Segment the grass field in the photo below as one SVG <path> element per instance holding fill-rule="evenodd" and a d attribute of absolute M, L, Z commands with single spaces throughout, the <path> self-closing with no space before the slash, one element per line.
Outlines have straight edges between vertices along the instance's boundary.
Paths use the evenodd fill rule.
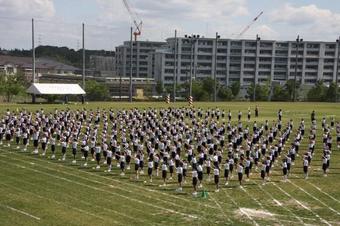
<path fill-rule="evenodd" d="M 174 192 L 177 187 L 176 179 L 166 187 L 158 187 L 161 183 L 159 178 L 155 178 L 152 184 L 148 183 L 143 183 L 145 176 L 137 182 L 133 180 L 130 171 L 123 178 L 119 174 L 119 170 L 115 167 L 111 173 L 104 172 L 104 166 L 99 170 L 93 169 L 94 163 L 90 163 L 90 167 L 83 168 L 79 165 L 72 165 L 68 155 L 68 161 L 62 162 L 22 152 L 18 150 L 0 146 L 0 225 L 188 225 L 340 225 L 340 150 L 336 149 L 336 136 L 333 130 L 333 149 L 329 177 L 323 177 L 321 167 L 321 156 L 322 140 L 320 128 L 321 118 L 335 116 L 336 120 L 340 120 L 340 105 L 323 103 L 246 103 L 233 102 L 229 103 L 196 103 L 195 108 L 218 108 L 232 111 L 234 122 L 239 110 L 243 110 L 243 119 L 245 120 L 248 107 L 252 107 L 252 113 L 256 104 L 260 107 L 260 117 L 257 122 L 271 121 L 277 118 L 277 112 L 279 108 L 283 108 L 283 119 L 284 123 L 293 118 L 295 129 L 301 118 L 305 118 L 307 135 L 310 124 L 310 112 L 315 109 L 318 122 L 318 134 L 316 148 L 316 154 L 312 162 L 311 173 L 308 180 L 303 179 L 301 155 L 292 170 L 292 174 L 288 182 L 282 182 L 281 166 L 275 166 L 270 180 L 266 185 L 262 185 L 259 173 L 253 173 L 250 180 L 244 183 L 244 187 L 239 187 L 235 175 L 228 186 L 222 186 L 220 193 L 215 193 L 213 182 L 205 182 L 205 188 L 209 193 L 207 198 L 197 197 L 192 196 L 191 177 L 187 182 L 182 193 Z M 166 105 L 162 103 L 91 103 L 86 105 L 86 109 L 107 108 L 119 109 L 159 107 L 176 107 L 185 106 L 184 103 Z M 44 108 L 46 112 L 69 107 L 75 109 L 84 107 L 80 105 L 16 105 L 0 105 L 0 111 L 2 115 L 7 108 L 14 110 L 21 107 L 33 110 Z M 306 150 L 308 139 L 304 139 L 300 147 L 301 151 Z M 60 147 L 57 147 L 57 153 L 60 153 Z"/>

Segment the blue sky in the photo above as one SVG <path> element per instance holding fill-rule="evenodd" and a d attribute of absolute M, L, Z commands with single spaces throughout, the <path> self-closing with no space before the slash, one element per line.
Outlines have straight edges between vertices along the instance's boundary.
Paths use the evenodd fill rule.
<path fill-rule="evenodd" d="M 241 38 L 253 38 L 258 34 L 264 39 L 294 40 L 298 34 L 306 40 L 334 41 L 340 34 L 340 0 L 335 0 L 198 0 L 127 0 L 143 21 L 143 30 L 140 40 L 155 40 L 159 41 L 173 35 L 174 29 L 178 30 L 179 35 L 190 34 L 198 34 L 212 38 L 217 30 L 223 38 L 235 38 L 259 12 L 264 11 L 263 15 Z M 112 50 L 118 45 L 129 38 L 129 28 L 131 24 L 131 19 L 121 0 L 0 0 L 0 48 L 30 48 L 30 34 L 31 30 L 30 20 L 33 16 L 36 20 L 36 45 L 48 45 L 67 46 L 75 49 L 81 46 L 81 23 L 86 22 L 86 47 L 93 49 L 101 49 Z"/>

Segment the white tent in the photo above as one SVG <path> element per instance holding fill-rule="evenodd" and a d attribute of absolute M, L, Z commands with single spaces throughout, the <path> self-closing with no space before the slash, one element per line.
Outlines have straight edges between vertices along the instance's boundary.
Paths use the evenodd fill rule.
<path fill-rule="evenodd" d="M 84 95 L 85 91 L 77 84 L 65 84 L 45 83 L 34 83 L 27 89 L 27 93 L 39 95 L 46 95 L 50 94 L 57 95 Z"/>

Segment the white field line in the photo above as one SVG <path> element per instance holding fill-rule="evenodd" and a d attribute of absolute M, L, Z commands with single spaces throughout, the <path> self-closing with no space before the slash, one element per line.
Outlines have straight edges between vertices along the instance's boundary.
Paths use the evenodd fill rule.
<path fill-rule="evenodd" d="M 60 171 L 56 169 L 45 166 L 43 166 L 39 165 L 39 167 L 47 169 L 54 171 L 56 170 L 60 173 L 61 173 L 86 180 L 88 181 L 97 183 L 102 185 L 107 186 L 108 184 L 95 180 L 84 177 L 77 175 L 68 173 L 64 171 Z M 154 199 L 171 205 L 174 206 L 181 208 L 187 207 L 188 206 L 183 206 L 170 202 L 165 201 L 160 199 L 145 195 L 143 196 L 146 197 L 150 199 Z M 117 189 L 131 193 L 133 193 L 134 192 L 130 191 L 111 185 L 109 186 Z M 23 162 L 25 162 L 23 160 L 7 156 L 5 157 L 13 159 Z M 95 176 L 99 176 L 98 175 L 91 173 L 89 173 Z M 63 164 L 58 166 L 62 166 L 63 168 Z M 213 208 L 217 209 L 219 208 L 215 207 Z M 110 180 L 111 179 L 107 178 L 106 179 Z M 190 216 L 194 217 L 193 215 Z M 64 167 L 67 168 L 69 167 Z M 161 193 L 164 194 L 166 193 Z M 42 161 L 41 159 L 40 161 Z M 44 160 L 43 162 L 45 162 Z M 104 178 L 106 177 L 102 177 Z M 197 211 L 196 209 L 195 211 Z"/>
<path fill-rule="evenodd" d="M 78 171 L 78 172 L 82 172 L 88 174 L 93 175 L 93 176 L 102 178 L 111 182 L 113 181 L 121 184 L 135 188 L 139 191 L 142 189 L 149 192 L 161 194 L 163 196 L 171 197 L 180 200 L 185 201 L 191 203 L 191 201 L 185 198 L 183 198 L 173 195 L 162 192 L 161 192 L 157 190 L 146 188 L 142 186 L 134 185 L 134 184 L 118 180 L 113 178 L 109 178 L 90 172 L 79 170 Z M 83 177 L 79 175 L 71 174 L 67 173 L 63 171 L 62 173 L 80 178 L 97 183 L 105 185 L 107 185 L 107 184 L 94 180 Z M 154 198 L 156 197 L 144 196 L 146 197 L 157 200 L 161 202 L 167 203 L 178 207 L 183 207 L 171 202 L 162 199 Z M 200 205 L 198 206 L 203 206 L 208 208 L 219 209 L 214 206 L 209 205 L 201 203 L 197 203 Z M 33 159 L 45 163 L 46 161 L 28 156 L 24 156 L 27 158 Z M 61 165 L 57 165 L 60 167 L 68 168 L 73 169 L 72 167 Z M 16 154 L 14 155 L 23 156 L 17 153 L 13 152 L 10 154 Z M 48 169 L 53 170 L 57 170 L 54 168 L 45 167 Z M 124 191 L 132 193 L 133 192 L 128 190 L 124 189 L 123 188 Z M 115 188 L 122 190 L 122 188 L 115 186 Z M 39 166 L 42 167 L 44 166 Z"/>
<path fill-rule="evenodd" d="M 307 207 L 301 203 L 301 202 L 296 199 L 291 195 L 278 186 L 275 182 L 271 183 L 276 187 L 283 193 L 287 196 L 294 200 L 296 203 L 305 209 L 309 211 L 321 221 L 328 225 L 328 226 L 332 226 L 331 225 L 329 222 L 322 218 L 316 213 L 311 209 L 308 207 Z"/>
<path fill-rule="evenodd" d="M 30 214 L 24 211 L 11 207 L 7 205 L 0 204 L 0 206 L 1 206 L 3 207 L 19 213 L 27 216 L 36 220 L 40 221 L 41 219 L 38 217 Z"/>
<path fill-rule="evenodd" d="M 82 209 L 68 205 L 66 203 L 49 198 L 45 196 L 42 196 L 32 192 L 15 187 L 7 184 L 1 183 L 0 182 L 1 185 L 6 186 L 12 189 L 25 193 L 25 192 L 44 200 L 48 200 L 57 203 L 58 205 L 62 205 L 80 212 L 85 213 L 93 217 L 105 220 L 104 218 Z M 138 220 L 142 222 L 146 222 L 139 219 L 136 219 L 122 213 L 120 213 L 111 209 L 110 209 L 89 203 L 82 200 L 77 200 L 78 202 L 94 207 L 104 209 L 105 211 L 112 212 L 118 215 L 135 220 Z M 37 186 L 32 183 L 30 183 L 26 181 L 20 180 L 20 183 L 32 185 L 30 186 Z M 117 225 L 121 225 L 121 222 L 119 222 L 115 221 L 110 218 L 110 223 L 111 221 Z M 68 197 L 68 199 L 75 199 L 70 196 L 66 194 L 63 196 Z M 46 188 L 41 187 L 38 189 L 43 189 L 47 191 L 51 191 L 50 189 L 46 189 Z M 12 179 L 16 182 L 18 180 Z"/>
<path fill-rule="evenodd" d="M 226 195 L 227 195 L 229 199 L 238 209 L 238 211 L 239 209 L 241 213 L 246 216 L 249 220 L 253 222 L 254 225 L 259 226 L 259 225 L 249 214 L 244 211 L 243 210 L 237 203 L 228 193 L 226 190 L 223 190 Z"/>
<path fill-rule="evenodd" d="M 257 206 L 258 204 L 261 208 L 262 209 L 269 213 L 271 213 L 270 211 L 263 206 L 261 202 L 260 202 L 252 196 L 251 196 L 247 190 L 242 186 L 241 185 L 241 190 L 245 192 L 249 197 L 257 203 Z M 283 225 L 280 220 L 281 219 L 275 218 L 273 219 L 277 220 L 280 225 Z M 275 214 L 272 215 L 275 216 Z"/>
<path fill-rule="evenodd" d="M 232 224 L 233 224 L 233 222 L 225 213 L 222 207 L 221 206 L 216 200 L 211 193 L 209 197 L 215 202 L 215 203 L 219 208 L 222 214 L 225 218 L 227 218 L 228 221 Z"/>
<path fill-rule="evenodd" d="M 131 198 L 117 193 L 113 193 L 96 187 L 85 184 L 78 182 L 73 181 L 63 177 L 54 175 L 52 174 L 33 169 L 29 167 L 26 167 L 26 170 L 30 170 L 31 171 L 49 176 L 75 184 L 93 189 L 93 190 L 100 191 L 107 193 L 114 196 L 118 196 L 122 198 L 126 199 L 130 201 L 139 203 L 143 205 L 148 206 L 159 209 L 167 211 L 171 213 L 172 213 L 187 217 L 197 219 L 198 217 L 193 215 L 180 212 L 170 209 L 155 205 L 151 203 L 144 202 L 137 199 Z M 12 165 L 19 167 L 21 166 L 17 164 L 11 164 L 0 160 L 0 162 L 6 163 Z"/>
<path fill-rule="evenodd" d="M 258 183 L 255 182 L 257 181 L 252 181 L 265 193 L 276 203 L 281 207 L 282 207 L 286 210 L 297 219 L 300 223 L 304 224 L 304 221 L 297 215 L 292 211 L 277 200 L 267 191 L 261 187 Z M 313 220 L 315 220 L 314 218 Z"/>
<path fill-rule="evenodd" d="M 288 182 L 306 194 L 310 197 L 317 201 L 321 204 L 326 207 L 333 212 L 340 216 L 340 213 L 336 210 L 331 207 L 322 201 L 311 194 L 299 186 L 289 180 L 288 181 Z"/>
<path fill-rule="evenodd" d="M 304 181 L 306 182 L 310 185 L 312 186 L 320 192 L 322 193 L 333 200 L 334 201 L 338 203 L 340 203 L 340 201 L 327 193 L 323 191 L 322 190 L 321 188 L 315 185 L 307 180 Z M 294 177 L 302 179 L 302 178 L 299 177 L 295 175 L 293 175 Z"/>

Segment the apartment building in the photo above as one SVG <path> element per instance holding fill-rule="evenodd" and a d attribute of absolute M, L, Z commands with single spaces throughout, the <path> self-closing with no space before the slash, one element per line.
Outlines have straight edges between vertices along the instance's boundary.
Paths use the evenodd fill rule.
<path fill-rule="evenodd" d="M 153 53 L 159 48 L 166 44 L 166 42 L 142 41 L 133 42 L 132 67 L 133 73 L 133 77 L 142 78 L 155 78 L 154 71 L 155 71 L 154 67 L 155 67 L 154 63 L 155 61 Z M 124 77 L 130 77 L 130 64 L 131 66 L 130 59 L 131 59 L 130 55 L 130 41 L 126 41 L 121 45 L 116 48 L 116 56 L 115 60 L 116 64 L 116 75 Z"/>
<path fill-rule="evenodd" d="M 283 82 L 296 77 L 304 85 L 312 85 L 318 80 L 322 79 L 326 84 L 336 80 L 336 76 L 339 56 L 339 46 L 337 42 L 319 42 L 303 41 L 298 43 L 294 41 L 255 40 L 239 40 L 207 38 L 197 36 L 193 38 L 182 37 L 178 38 L 168 38 L 166 45 L 156 50 L 153 54 L 155 67 L 153 73 L 156 80 L 161 80 L 164 85 L 172 85 L 176 74 L 176 79 L 179 84 L 189 81 L 191 75 L 195 79 L 200 79 L 208 77 L 213 77 L 216 69 L 216 76 L 219 82 L 227 85 L 239 81 L 244 88 L 252 83 L 277 82 Z M 176 44 L 176 58 L 174 53 Z"/>

